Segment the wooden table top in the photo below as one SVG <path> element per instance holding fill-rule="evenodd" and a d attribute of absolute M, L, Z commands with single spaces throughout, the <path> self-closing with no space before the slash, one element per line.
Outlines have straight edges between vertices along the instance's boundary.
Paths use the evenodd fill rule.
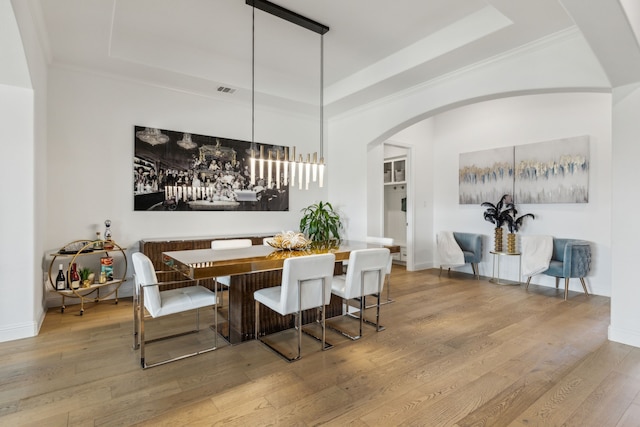
<path fill-rule="evenodd" d="M 326 253 L 334 253 L 337 261 L 348 260 L 351 251 L 359 249 L 387 247 L 393 254 L 401 251 L 399 246 L 386 246 L 354 241 L 343 241 L 338 244 L 332 245 L 312 245 L 309 249 L 289 251 L 276 249 L 270 246 L 262 245 L 255 245 L 245 248 L 219 250 L 203 249 L 163 252 L 163 262 L 167 265 L 192 279 L 199 279 L 257 272 L 262 271 L 281 269 L 286 258 Z"/>

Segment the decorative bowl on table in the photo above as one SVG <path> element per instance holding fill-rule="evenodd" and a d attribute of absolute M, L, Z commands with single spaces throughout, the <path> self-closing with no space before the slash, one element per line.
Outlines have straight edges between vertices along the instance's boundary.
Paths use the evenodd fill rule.
<path fill-rule="evenodd" d="M 267 244 L 274 248 L 281 250 L 302 250 L 308 248 L 311 243 L 311 241 L 305 237 L 303 233 L 290 231 L 277 234 L 272 238 L 267 240 Z"/>

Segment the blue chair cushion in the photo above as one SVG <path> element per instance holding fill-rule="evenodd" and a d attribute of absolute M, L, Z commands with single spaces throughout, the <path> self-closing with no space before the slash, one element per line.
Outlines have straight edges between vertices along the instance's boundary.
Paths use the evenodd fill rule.
<path fill-rule="evenodd" d="M 457 232 L 453 232 L 454 238 L 463 252 L 465 263 L 479 263 L 482 259 L 482 238 L 481 234 Z"/>
<path fill-rule="evenodd" d="M 545 272 L 544 270 L 544 274 L 555 277 L 563 277 L 563 261 L 551 260 L 549 266 L 549 267 Z"/>
<path fill-rule="evenodd" d="M 463 250 L 464 259 L 465 263 L 474 263 L 476 259 L 476 254 L 475 254 L 472 252 Z"/>
<path fill-rule="evenodd" d="M 589 273 L 591 261 L 591 253 L 590 244 L 586 241 L 574 239 L 553 238 L 553 247 L 552 256 L 549 267 L 543 274 L 555 277 L 564 278 L 580 278 L 585 277 Z"/>

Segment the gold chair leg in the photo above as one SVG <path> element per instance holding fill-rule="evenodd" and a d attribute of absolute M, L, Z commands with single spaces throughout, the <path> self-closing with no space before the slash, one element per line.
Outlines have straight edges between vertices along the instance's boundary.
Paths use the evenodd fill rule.
<path fill-rule="evenodd" d="M 565 285 L 564 300 L 566 301 L 568 299 L 569 285 L 569 278 L 565 278 Z"/>
<path fill-rule="evenodd" d="M 581 277 L 580 280 L 586 296 L 589 296 L 584 278 L 585 277 Z"/>

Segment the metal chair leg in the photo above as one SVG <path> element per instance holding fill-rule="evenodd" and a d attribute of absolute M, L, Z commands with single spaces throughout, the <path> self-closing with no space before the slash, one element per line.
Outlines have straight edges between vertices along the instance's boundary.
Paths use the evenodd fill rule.
<path fill-rule="evenodd" d="M 260 333 L 260 326 L 259 309 L 260 303 L 257 301 L 255 301 L 255 339 L 259 339 Z"/>
<path fill-rule="evenodd" d="M 140 359 L 141 367 L 145 369 L 165 364 L 197 355 L 216 350 L 218 348 L 217 335 L 217 304 L 213 305 L 214 313 L 214 323 L 215 327 L 214 336 L 214 343 L 213 347 L 201 350 L 149 364 L 146 362 L 145 353 L 145 344 L 149 344 L 155 342 L 186 335 L 199 332 L 199 309 L 196 309 L 196 328 L 193 330 L 160 337 L 147 341 L 145 339 L 145 335 L 144 320 L 145 316 L 144 309 L 144 292 L 142 289 L 139 294 L 139 308 L 138 312 L 139 324 L 139 337 Z M 217 302 L 217 293 L 216 295 L 216 304 Z"/>
<path fill-rule="evenodd" d="M 585 277 L 581 277 L 580 280 L 586 296 L 589 296 L 584 278 Z"/>
<path fill-rule="evenodd" d="M 136 350 L 140 347 L 139 337 L 139 302 L 137 284 L 134 284 L 133 307 L 133 349 Z"/>
<path fill-rule="evenodd" d="M 565 283 L 564 298 L 565 302 L 568 298 L 569 286 L 569 278 L 565 278 Z"/>
<path fill-rule="evenodd" d="M 531 276 L 529 276 L 526 283 L 525 290 L 528 290 L 529 285 L 531 280 Z"/>

